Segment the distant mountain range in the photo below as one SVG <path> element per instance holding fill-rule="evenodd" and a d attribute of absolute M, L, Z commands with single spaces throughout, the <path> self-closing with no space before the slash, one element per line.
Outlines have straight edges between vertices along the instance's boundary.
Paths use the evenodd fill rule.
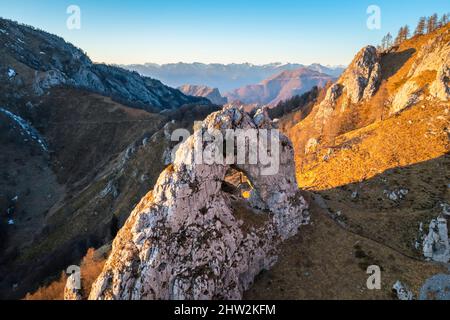
<path fill-rule="evenodd" d="M 335 81 L 337 79 L 330 75 L 309 69 L 311 68 L 302 67 L 294 70 L 287 70 L 268 78 L 258 84 L 248 85 L 225 94 L 225 96 L 228 100 L 228 102 L 239 101 L 245 104 L 250 104 L 269 105 L 273 106 L 280 102 L 297 95 L 301 95 L 316 86 L 323 87 L 329 82 Z M 319 69 L 324 69 L 324 67 L 320 67 Z"/>
<path fill-rule="evenodd" d="M 280 63 L 276 63 L 261 65 L 256 65 L 248 63 L 238 64 L 215 64 L 193 63 L 182 63 L 166 64 L 160 65 L 151 63 L 147 63 L 142 65 L 122 65 L 121 67 L 137 72 L 144 76 L 155 78 L 172 87 L 176 88 L 185 84 L 198 85 L 202 85 L 214 88 L 218 88 L 221 92 L 228 92 L 251 84 L 255 84 L 284 71 L 288 71 L 306 67 L 312 70 L 323 73 L 337 78 L 343 71 L 346 68 L 342 66 L 325 66 L 318 64 L 314 64 L 307 66 L 302 64 L 290 63 L 284 64 Z"/>
<path fill-rule="evenodd" d="M 206 86 L 190 85 L 186 84 L 178 88 L 181 92 L 189 96 L 201 97 L 205 97 L 213 103 L 217 105 L 223 105 L 227 103 L 227 98 L 223 97 L 222 96 L 220 92 L 217 88 L 211 88 Z"/>

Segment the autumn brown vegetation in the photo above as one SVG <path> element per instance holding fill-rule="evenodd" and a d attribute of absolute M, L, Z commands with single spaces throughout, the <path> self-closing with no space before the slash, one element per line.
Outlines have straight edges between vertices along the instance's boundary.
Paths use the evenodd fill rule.
<path fill-rule="evenodd" d="M 99 256 L 94 249 L 90 248 L 80 264 L 82 286 L 83 290 L 86 294 L 89 293 L 93 283 L 100 273 L 105 263 L 105 257 Z M 36 292 L 26 294 L 25 300 L 64 300 L 64 290 L 67 280 L 67 276 L 65 272 L 62 272 L 60 278 L 46 286 L 39 288 Z"/>

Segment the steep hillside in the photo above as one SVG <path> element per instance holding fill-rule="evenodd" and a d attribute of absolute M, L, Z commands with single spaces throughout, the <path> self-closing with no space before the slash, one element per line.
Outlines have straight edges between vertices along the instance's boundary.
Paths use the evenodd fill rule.
<path fill-rule="evenodd" d="M 136 73 L 116 67 L 93 63 L 84 52 L 54 35 L 4 19 L 0 19 L 0 56 L 2 63 L 0 70 L 0 81 L 9 82 L 8 89 L 14 89 L 13 98 L 37 95 L 42 96 L 52 87 L 63 85 L 84 89 L 107 96 L 127 105 L 151 111 L 159 111 L 165 109 L 177 108 L 185 104 L 194 103 L 203 103 L 208 104 L 207 100 L 199 98 L 186 96 L 179 91 L 163 85 L 160 81 L 140 76 Z"/>
<path fill-rule="evenodd" d="M 217 88 L 212 88 L 205 86 L 194 85 L 190 85 L 186 84 L 178 88 L 180 91 L 187 95 L 191 96 L 202 97 L 206 98 L 216 105 L 223 105 L 227 103 L 227 98 L 222 97 L 221 93 L 220 92 Z"/>
<path fill-rule="evenodd" d="M 303 234 L 285 245 L 284 252 L 275 268 L 263 274 L 246 296 L 252 299 L 278 298 L 301 299 L 392 299 L 392 285 L 399 280 L 411 288 L 416 298 L 436 298 L 450 283 L 440 282 L 430 291 L 424 285 L 425 281 L 436 274 L 449 274 L 449 264 L 436 259 L 438 250 L 443 257 L 450 244 L 444 244 L 448 227 L 442 227 L 438 236 L 433 220 L 439 218 L 443 226 L 449 225 L 450 133 L 450 86 L 448 74 L 450 62 L 450 26 L 447 25 L 429 34 L 414 37 L 385 52 L 378 52 L 372 47 L 367 47 L 359 52 L 352 63 L 337 82 L 330 87 L 325 95 L 319 95 L 310 113 L 296 124 L 292 124 L 292 114 L 280 119 L 280 126 L 293 141 L 296 152 L 297 177 L 300 188 L 309 190 L 313 203 L 311 207 L 313 225 Z M 382 267 L 382 290 L 367 290 L 365 283 L 367 276 L 365 272 L 369 264 Z M 429 235 L 444 240 L 435 240 L 428 249 Z M 432 255 L 426 256 L 427 250 L 433 251 Z"/>
<path fill-rule="evenodd" d="M 284 71 L 269 78 L 256 85 L 248 85 L 225 94 L 229 102 L 240 101 L 246 104 L 251 104 L 256 103 L 262 105 L 269 105 L 273 106 L 281 101 L 286 100 L 294 96 L 303 94 L 316 86 L 323 87 L 329 82 L 335 79 L 331 76 L 314 71 L 307 68 L 300 68 L 295 70 Z"/>
<path fill-rule="evenodd" d="M 0 256 L 0 298 L 20 298 L 62 271 L 69 265 L 78 263 L 89 247 L 98 247 L 112 240 L 132 209 L 153 184 L 167 162 L 168 149 L 175 143 L 170 141 L 170 128 L 192 128 L 194 120 L 201 120 L 216 109 L 207 99 L 188 96 L 157 81 L 117 68 L 92 63 L 83 52 L 56 36 L 2 19 L 0 23 L 0 157 L 3 164 L 0 168 L 0 222 L 1 235 Z"/>
<path fill-rule="evenodd" d="M 298 147 L 296 152 L 303 153 L 307 144 L 325 143 L 334 143 L 334 138 L 341 134 L 364 127 L 387 118 L 403 110 L 422 102 L 427 104 L 447 102 L 450 94 L 449 88 L 448 66 L 450 48 L 448 44 L 450 36 L 449 26 L 447 25 L 430 34 L 415 37 L 388 51 L 379 53 L 375 48 L 370 46 L 361 50 L 349 67 L 334 85 L 329 88 L 325 97 L 312 111 L 311 115 L 291 130 L 291 136 Z"/>

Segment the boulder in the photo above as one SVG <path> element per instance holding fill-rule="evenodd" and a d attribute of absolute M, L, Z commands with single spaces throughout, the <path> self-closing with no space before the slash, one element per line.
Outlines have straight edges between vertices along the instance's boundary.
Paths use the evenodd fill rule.
<path fill-rule="evenodd" d="M 393 285 L 393 289 L 396 293 L 399 300 L 405 301 L 414 300 L 414 296 L 411 290 L 405 285 L 402 282 L 398 281 Z"/>
<path fill-rule="evenodd" d="M 76 274 L 73 274 L 68 277 L 64 291 L 64 300 L 82 300 L 83 298 L 82 292 L 81 288 L 77 285 Z"/>

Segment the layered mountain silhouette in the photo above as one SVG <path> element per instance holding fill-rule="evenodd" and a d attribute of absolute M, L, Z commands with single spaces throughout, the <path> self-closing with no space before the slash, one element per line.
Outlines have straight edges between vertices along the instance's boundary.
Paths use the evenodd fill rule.
<path fill-rule="evenodd" d="M 213 103 L 219 105 L 223 105 L 227 103 L 227 99 L 221 95 L 220 91 L 216 88 L 212 88 L 205 86 L 188 85 L 184 85 L 178 88 L 179 90 L 187 95 L 200 97 L 204 97 L 211 101 Z"/>
<path fill-rule="evenodd" d="M 258 84 L 252 85 L 248 85 L 225 94 L 229 102 L 238 101 L 245 104 L 254 104 L 274 106 L 280 102 L 298 95 L 301 95 L 309 91 L 314 87 L 325 87 L 326 84 L 335 80 L 332 76 L 312 70 L 308 68 L 303 67 L 295 70 L 284 71 L 265 80 Z"/>
<path fill-rule="evenodd" d="M 214 64 L 192 63 L 178 63 L 161 65 L 149 63 L 141 65 L 127 65 L 121 66 L 127 69 L 138 72 L 142 75 L 156 78 L 173 87 L 179 87 L 185 84 L 198 85 L 203 85 L 214 88 L 217 88 L 223 93 L 237 89 L 244 86 L 259 83 L 264 80 L 286 71 L 294 70 L 305 67 L 315 71 L 327 74 L 333 77 L 338 77 L 346 67 L 340 66 L 323 66 L 319 64 L 315 64 L 308 66 L 300 64 L 290 63 L 284 64 L 280 63 L 276 63 L 261 65 L 256 65 L 248 63 L 238 64 Z"/>

